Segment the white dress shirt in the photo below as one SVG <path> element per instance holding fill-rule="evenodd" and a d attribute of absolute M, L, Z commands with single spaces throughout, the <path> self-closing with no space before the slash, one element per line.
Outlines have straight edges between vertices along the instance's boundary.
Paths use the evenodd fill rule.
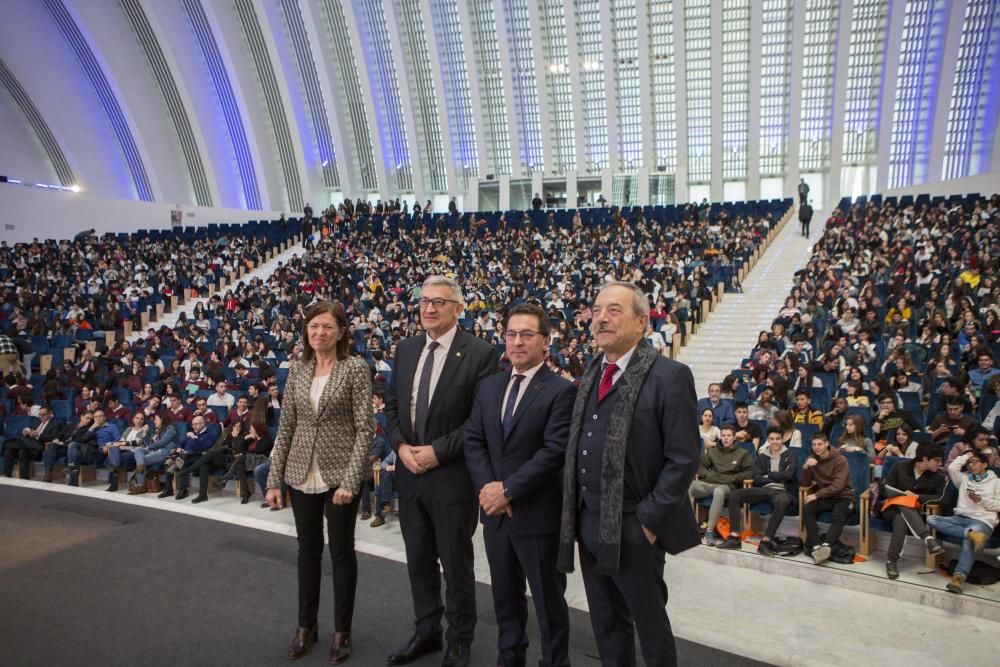
<path fill-rule="evenodd" d="M 422 374 L 424 364 L 428 355 L 428 348 L 431 342 L 437 342 L 439 346 L 434 352 L 434 362 L 429 389 L 428 402 L 429 407 L 452 345 L 457 332 L 457 325 L 434 341 L 427 335 L 412 383 L 410 402 L 410 423 L 415 425 L 417 395 L 419 387 L 419 380 Z M 414 443 L 418 445 L 427 443 Z"/>
<path fill-rule="evenodd" d="M 516 413 L 516 409 L 525 393 L 528 386 L 533 378 L 544 364 L 544 360 L 543 362 L 521 373 L 524 377 L 521 382 L 515 402 L 514 412 Z M 505 411 L 509 395 L 514 382 L 514 375 L 519 374 L 512 368 L 511 378 L 509 380 L 500 407 L 502 420 Z"/>
<path fill-rule="evenodd" d="M 617 365 L 618 369 L 612 376 L 612 387 L 616 383 L 624 373 L 636 348 L 635 346 L 624 354 L 614 363 Z M 603 376 L 604 368 L 604 363 L 608 363 L 606 358 L 602 358 L 601 376 Z"/>

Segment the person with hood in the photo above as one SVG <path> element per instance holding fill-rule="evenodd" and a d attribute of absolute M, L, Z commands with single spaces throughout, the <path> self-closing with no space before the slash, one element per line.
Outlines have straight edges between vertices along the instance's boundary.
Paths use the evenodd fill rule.
<path fill-rule="evenodd" d="M 944 552 L 943 547 L 930 535 L 921 513 L 922 507 L 928 503 L 942 500 L 948 479 L 940 472 L 943 458 L 942 447 L 929 443 L 922 443 L 917 446 L 915 457 L 896 463 L 885 477 L 882 488 L 881 498 L 887 499 L 879 510 L 880 518 L 892 524 L 893 529 L 887 553 L 886 571 L 889 579 L 896 579 L 899 575 L 897 563 L 907 534 L 911 534 L 923 541 L 929 553 L 937 555 Z M 889 503 L 889 498 L 904 496 L 914 500 Z"/>
<path fill-rule="evenodd" d="M 731 533 L 729 538 L 716 546 L 722 549 L 741 549 L 740 533 L 742 528 L 741 506 L 770 501 L 773 509 L 757 550 L 760 555 L 772 557 L 777 553 L 773 545 L 773 539 L 789 507 L 795 504 L 797 493 L 796 454 L 782 442 L 783 433 L 780 427 L 773 426 L 768 429 L 766 444 L 759 449 L 753 464 L 753 487 L 740 488 L 729 495 L 729 517 Z"/>
<path fill-rule="evenodd" d="M 688 493 L 692 500 L 708 497 L 712 498 L 707 526 L 703 541 L 708 546 L 716 546 L 715 526 L 722 513 L 727 496 L 742 486 L 743 480 L 751 478 L 753 461 L 748 451 L 735 445 L 735 427 L 731 424 L 727 424 L 722 427 L 719 445 L 704 448 L 696 479 L 691 482 Z"/>
<path fill-rule="evenodd" d="M 830 557 L 832 544 L 837 542 L 848 518 L 855 511 L 855 498 L 850 479 L 849 461 L 837 448 L 831 447 L 828 436 L 817 432 L 812 439 L 812 453 L 803 465 L 801 483 L 805 488 L 813 487 L 811 493 L 805 496 L 802 514 L 807 534 L 805 548 L 818 566 Z M 817 516 L 824 511 L 832 511 L 832 519 L 826 533 L 826 540 L 820 544 Z"/>
<path fill-rule="evenodd" d="M 958 502 L 953 516 L 928 516 L 928 525 L 942 534 L 962 539 L 962 550 L 952 577 L 946 586 L 947 591 L 959 594 L 963 592 L 963 585 L 975 560 L 975 554 L 982 551 L 997 525 L 1000 508 L 1000 481 L 994 472 L 988 469 L 989 457 L 980 450 L 972 450 L 956 458 L 948 467 L 949 477 L 958 489 Z"/>

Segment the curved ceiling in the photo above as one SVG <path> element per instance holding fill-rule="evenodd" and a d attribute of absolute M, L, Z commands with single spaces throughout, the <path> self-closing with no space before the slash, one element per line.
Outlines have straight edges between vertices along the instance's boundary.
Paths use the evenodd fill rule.
<path fill-rule="evenodd" d="M 5 130 L 32 133 L 30 140 L 0 142 L 0 173 L 44 177 L 109 197 L 252 209 L 299 210 L 308 200 L 327 201 L 331 193 L 401 196 L 463 195 L 490 181 L 600 178 L 606 187 L 638 176 L 640 198 L 656 202 L 704 192 L 717 199 L 752 198 L 782 190 L 804 175 L 823 175 L 830 190 L 848 190 L 858 181 L 870 191 L 1000 170 L 996 125 L 1000 109 L 1000 0 L 340 0 L 6 0 L 0 31 L 0 81 L 9 109 L 27 122 L 5 122 Z"/>

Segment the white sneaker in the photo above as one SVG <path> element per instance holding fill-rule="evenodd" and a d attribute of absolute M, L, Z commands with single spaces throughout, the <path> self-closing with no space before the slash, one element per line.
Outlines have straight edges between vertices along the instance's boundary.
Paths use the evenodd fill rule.
<path fill-rule="evenodd" d="M 824 543 L 813 548 L 811 554 L 815 564 L 819 565 L 828 559 L 831 554 L 831 550 L 828 544 Z"/>
<path fill-rule="evenodd" d="M 702 543 L 710 547 L 714 547 L 716 544 L 716 539 L 714 531 L 710 530 L 705 532 L 703 538 Z"/>

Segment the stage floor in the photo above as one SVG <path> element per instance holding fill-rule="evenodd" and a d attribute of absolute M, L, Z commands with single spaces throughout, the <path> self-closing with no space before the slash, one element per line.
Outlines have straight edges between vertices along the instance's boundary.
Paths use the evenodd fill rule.
<path fill-rule="evenodd" d="M 285 665 L 285 648 L 294 630 L 296 606 L 295 540 L 287 535 L 134 504 L 108 502 L 98 497 L 3 485 L 0 495 L 0 664 L 35 665 Z M 412 615 L 405 565 L 397 560 L 359 553 L 359 591 L 353 627 L 354 650 L 348 665 L 384 665 L 388 654 L 411 635 Z M 478 624 L 471 665 L 495 665 L 496 628 L 489 586 L 477 584 Z M 680 662 L 686 666 L 748 666 L 765 664 L 679 638 Z M 571 658 L 574 665 L 599 665 L 587 614 L 571 608 Z M 325 665 L 332 620 L 332 586 L 325 577 L 318 644 L 298 664 Z M 537 663 L 537 631 L 531 618 L 529 664 Z M 438 665 L 441 653 L 419 660 L 416 665 Z"/>

